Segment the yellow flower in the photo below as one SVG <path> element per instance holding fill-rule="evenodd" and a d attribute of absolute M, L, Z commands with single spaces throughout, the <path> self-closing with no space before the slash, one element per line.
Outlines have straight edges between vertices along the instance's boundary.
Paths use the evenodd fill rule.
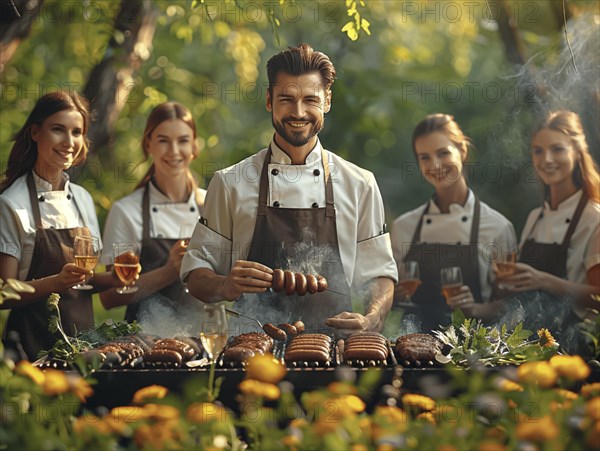
<path fill-rule="evenodd" d="M 385 418 L 389 419 L 390 422 L 398 427 L 401 427 L 401 425 L 406 425 L 409 420 L 408 416 L 405 411 L 395 406 L 377 406 L 375 410 L 375 416 L 382 416 Z M 405 429 L 403 429 L 399 432 L 401 432 Z"/>
<path fill-rule="evenodd" d="M 568 390 L 560 388 L 557 388 L 553 390 L 556 393 L 562 398 L 565 400 L 569 400 L 570 401 L 575 400 L 578 398 L 578 394 Z"/>
<path fill-rule="evenodd" d="M 525 383 L 536 384 L 544 388 L 552 387 L 555 383 L 557 378 L 557 374 L 553 367 L 548 362 L 542 361 L 536 362 L 528 362 L 519 366 L 517 373 L 520 381 Z"/>
<path fill-rule="evenodd" d="M 168 392 L 168 388 L 158 385 L 149 385 L 151 386 L 144 387 L 136 391 L 133 397 L 132 403 L 137 404 L 142 404 L 148 399 L 161 399 L 165 397 Z"/>
<path fill-rule="evenodd" d="M 435 401 L 428 397 L 422 395 L 416 394 L 406 394 L 402 396 L 402 402 L 405 408 L 412 408 L 416 410 L 425 411 L 432 411 L 435 407 Z"/>
<path fill-rule="evenodd" d="M 213 421 L 217 421 L 222 422 L 227 420 L 228 415 L 225 409 L 213 403 L 193 403 L 186 409 L 186 418 L 190 421 L 196 423 L 205 423 Z"/>
<path fill-rule="evenodd" d="M 595 396 L 600 396 L 600 382 L 593 382 L 595 383 L 587 384 L 583 385 L 581 389 L 581 395 L 587 398 Z"/>
<path fill-rule="evenodd" d="M 551 358 L 549 362 L 551 366 L 555 369 L 559 376 L 562 376 L 574 381 L 586 379 L 590 374 L 591 370 L 582 358 L 577 355 L 572 356 L 560 355 L 556 355 Z"/>
<path fill-rule="evenodd" d="M 86 414 L 86 415 L 76 418 L 73 424 L 73 429 L 76 434 L 80 435 L 84 433 L 89 430 L 97 432 L 101 434 L 106 435 L 110 434 L 111 430 L 107 426 L 102 419 L 94 415 Z"/>
<path fill-rule="evenodd" d="M 45 378 L 44 373 L 38 368 L 34 366 L 28 361 L 22 360 L 17 365 L 15 371 L 17 373 L 26 376 L 30 378 L 38 385 L 43 385 Z"/>
<path fill-rule="evenodd" d="M 344 395 L 337 400 L 352 412 L 357 413 L 363 412 L 366 406 L 362 399 L 355 395 Z"/>
<path fill-rule="evenodd" d="M 559 432 L 558 426 L 554 422 L 548 415 L 541 418 L 522 417 L 516 427 L 516 434 L 519 439 L 537 442 L 544 442 L 553 440 L 558 436 Z"/>
<path fill-rule="evenodd" d="M 262 397 L 268 400 L 274 400 L 278 399 L 280 395 L 280 391 L 278 387 L 270 383 L 266 383 L 256 380 L 250 379 L 246 379 L 240 383 L 238 387 L 242 393 L 253 396 Z"/>
<path fill-rule="evenodd" d="M 368 449 L 365 445 L 361 444 L 354 444 L 350 447 L 350 451 L 368 451 Z"/>
<path fill-rule="evenodd" d="M 295 435 L 287 435 L 282 438 L 281 441 L 284 446 L 291 448 L 295 447 L 300 444 L 300 442 L 299 438 Z"/>
<path fill-rule="evenodd" d="M 376 451 L 394 451 L 394 447 L 392 444 L 388 443 L 382 443 L 377 446 Z"/>
<path fill-rule="evenodd" d="M 438 451 L 458 451 L 458 450 L 455 446 L 447 444 L 441 444 L 443 445 L 439 445 L 436 449 Z"/>
<path fill-rule="evenodd" d="M 596 421 L 600 421 L 600 397 L 595 397 L 586 402 L 585 409 L 587 415 Z"/>
<path fill-rule="evenodd" d="M 264 355 L 256 355 L 248 359 L 245 369 L 247 378 L 252 379 L 271 384 L 276 384 L 284 378 L 287 371 L 285 366 L 271 354 Z"/>
<path fill-rule="evenodd" d="M 592 427 L 587 433 L 587 438 L 586 442 L 589 448 L 595 450 L 600 449 L 600 421 L 596 421 Z"/>
<path fill-rule="evenodd" d="M 139 422 L 140 421 L 148 418 L 148 412 L 141 407 L 137 406 L 120 406 L 112 409 L 109 414 L 114 422 L 129 423 Z"/>
<path fill-rule="evenodd" d="M 497 442 L 491 441 L 482 441 L 477 449 L 477 451 L 506 451 L 507 449 L 505 446 Z"/>
<path fill-rule="evenodd" d="M 167 405 L 147 404 L 142 407 L 145 411 L 148 418 L 159 421 L 175 420 L 179 419 L 179 410 L 173 406 Z"/>
<path fill-rule="evenodd" d="M 323 436 L 335 432 L 340 424 L 339 420 L 335 418 L 323 418 L 321 415 L 313 424 L 313 431 L 318 435 Z"/>
<path fill-rule="evenodd" d="M 102 418 L 103 425 L 110 431 L 117 434 L 122 435 L 127 435 L 125 432 L 129 430 L 129 426 L 125 422 L 121 421 L 113 415 L 109 414 Z"/>
<path fill-rule="evenodd" d="M 83 378 L 77 375 L 69 375 L 68 379 L 70 386 L 70 391 L 78 397 L 81 402 L 85 402 L 86 398 L 88 398 L 93 395 L 93 390 L 87 381 Z"/>
<path fill-rule="evenodd" d="M 552 335 L 548 329 L 542 328 L 540 329 L 539 329 L 537 333 L 539 338 L 540 338 L 540 342 L 539 343 L 541 347 L 553 347 L 557 345 L 555 339 Z"/>
<path fill-rule="evenodd" d="M 355 386 L 351 384 L 343 382 L 336 382 L 338 381 L 330 383 L 327 387 L 327 390 L 331 393 L 337 395 L 356 394 L 357 390 Z"/>
<path fill-rule="evenodd" d="M 42 387 L 45 394 L 51 396 L 62 394 L 68 392 L 70 387 L 68 380 L 63 371 L 49 369 L 45 371 L 45 379 Z"/>

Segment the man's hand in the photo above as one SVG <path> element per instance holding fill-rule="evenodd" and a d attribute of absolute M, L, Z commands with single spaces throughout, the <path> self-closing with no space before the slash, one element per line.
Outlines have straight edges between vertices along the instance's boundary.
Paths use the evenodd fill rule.
<path fill-rule="evenodd" d="M 475 316 L 476 304 L 475 300 L 470 289 L 468 285 L 462 285 L 458 294 L 447 299 L 447 304 L 453 311 L 457 308 L 461 309 L 466 316 L 470 317 Z"/>
<path fill-rule="evenodd" d="M 338 334 L 343 337 L 346 337 L 356 333 L 371 331 L 375 331 L 379 332 L 382 328 L 378 327 L 380 322 L 378 313 L 367 314 L 366 316 L 359 313 L 347 312 L 341 312 L 339 314 L 327 319 L 325 323 L 328 326 L 337 329 Z"/>
<path fill-rule="evenodd" d="M 272 286 L 273 270 L 267 266 L 251 261 L 237 260 L 228 275 L 224 278 L 220 289 L 223 299 L 230 300 L 236 300 L 244 293 L 262 293 Z"/>

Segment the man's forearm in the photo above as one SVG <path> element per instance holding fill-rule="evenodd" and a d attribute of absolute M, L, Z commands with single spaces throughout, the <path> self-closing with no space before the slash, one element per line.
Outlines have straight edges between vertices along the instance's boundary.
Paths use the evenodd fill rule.
<path fill-rule="evenodd" d="M 225 277 L 217 274 L 212 270 L 204 268 L 200 268 L 192 271 L 189 275 L 187 281 L 187 286 L 190 293 L 198 299 L 207 303 L 213 303 L 222 301 L 224 298 L 221 291 Z"/>
<path fill-rule="evenodd" d="M 381 331 L 383 328 L 388 314 L 391 309 L 393 300 L 394 286 L 393 280 L 386 277 L 379 277 L 369 282 L 370 301 L 365 311 L 365 316 L 374 317 L 377 323 L 375 329 Z"/>

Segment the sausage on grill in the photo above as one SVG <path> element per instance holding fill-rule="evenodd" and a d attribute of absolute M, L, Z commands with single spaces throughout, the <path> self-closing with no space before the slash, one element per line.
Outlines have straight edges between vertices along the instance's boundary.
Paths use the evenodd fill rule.
<path fill-rule="evenodd" d="M 182 356 L 177 352 L 172 350 L 166 349 L 154 349 L 147 353 L 144 357 L 144 361 L 149 362 L 176 363 L 174 364 L 180 365 L 182 362 Z"/>
<path fill-rule="evenodd" d="M 305 324 L 300 320 L 297 321 L 293 323 L 293 325 L 296 328 L 297 332 L 297 333 L 301 333 L 305 331 Z"/>
<path fill-rule="evenodd" d="M 324 277 L 320 275 L 317 276 L 318 286 L 318 292 L 322 292 L 326 290 L 328 287 L 328 283 L 325 277 Z"/>
<path fill-rule="evenodd" d="M 307 279 L 305 275 L 301 273 L 295 273 L 295 275 L 296 293 L 300 296 L 304 296 L 307 292 Z"/>
<path fill-rule="evenodd" d="M 278 325 L 279 328 L 286 332 L 287 336 L 289 337 L 297 335 L 298 332 L 295 326 L 291 324 L 287 323 L 283 323 Z"/>
<path fill-rule="evenodd" d="M 302 350 L 290 350 L 286 352 L 284 359 L 287 361 L 296 362 L 300 361 L 315 362 L 329 362 L 330 358 L 329 354 L 320 350 Z"/>
<path fill-rule="evenodd" d="M 307 282 L 307 291 L 309 294 L 313 294 L 317 293 L 318 289 L 318 282 L 317 277 L 311 274 L 307 274 L 306 276 Z"/>
<path fill-rule="evenodd" d="M 272 283 L 273 289 L 275 292 L 279 292 L 283 290 L 284 286 L 285 279 L 284 272 L 282 269 L 275 269 L 273 272 L 273 279 Z"/>
<path fill-rule="evenodd" d="M 285 278 L 285 292 L 287 296 L 292 295 L 296 290 L 296 286 L 295 275 L 292 271 L 287 270 L 285 272 L 284 270 Z"/>
<path fill-rule="evenodd" d="M 267 323 L 263 325 L 263 329 L 267 335 L 268 335 L 274 339 L 280 341 L 286 341 L 287 339 L 287 335 L 285 331 L 276 326 L 271 323 Z"/>

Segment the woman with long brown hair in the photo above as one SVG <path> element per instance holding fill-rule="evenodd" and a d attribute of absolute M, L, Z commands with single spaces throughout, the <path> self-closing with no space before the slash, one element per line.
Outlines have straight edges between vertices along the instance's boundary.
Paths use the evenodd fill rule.
<path fill-rule="evenodd" d="M 544 186 L 545 198 L 544 204 L 530 212 L 522 233 L 520 256 L 513 275 L 497 278 L 514 293 L 541 291 L 551 295 L 540 309 L 547 314 L 539 316 L 549 323 L 544 325 L 559 331 L 583 318 L 596 315 L 588 309 L 600 309 L 599 303 L 593 300 L 590 295 L 600 293 L 600 175 L 596 164 L 590 155 L 584 131 L 579 116 L 572 111 L 558 110 L 549 113 L 534 131 L 531 143 L 531 158 L 536 171 Z M 561 307 L 563 314 L 553 314 L 554 309 Z M 566 305 L 564 299 L 568 299 L 572 302 Z"/>
<path fill-rule="evenodd" d="M 202 212 L 205 190 L 198 187 L 189 168 L 190 163 L 199 155 L 195 125 L 190 111 L 179 102 L 166 102 L 155 107 L 148 117 L 143 136 L 142 144 L 145 155 L 152 158 L 152 164 L 134 192 L 113 204 L 105 225 L 104 240 L 108 246 L 118 243 L 137 243 L 141 250 L 140 262 L 143 269 L 137 284 L 139 291 L 125 295 L 110 290 L 101 294 L 101 301 L 106 309 L 127 304 L 126 318 L 129 321 L 137 320 L 143 323 L 145 331 L 151 333 L 175 335 L 183 332 L 184 325 L 198 318 L 197 311 L 203 305 L 189 294 L 178 278 L 181 261 L 191 234 L 184 232 L 182 225 L 188 224 L 193 227 L 197 222 Z M 112 256 L 105 255 L 102 261 L 109 265 L 113 264 Z M 189 330 L 190 334 L 196 334 L 198 330 Z"/>
<path fill-rule="evenodd" d="M 470 142 L 453 117 L 447 114 L 431 114 L 419 123 L 413 132 L 412 145 L 422 176 L 435 190 L 433 197 L 423 205 L 402 215 L 394 221 L 391 234 L 394 256 L 399 268 L 400 282 L 396 287 L 394 296 L 396 305 L 416 314 L 421 323 L 422 331 L 427 332 L 449 324 L 451 311 L 459 307 L 466 315 L 491 320 L 502 312 L 500 302 L 492 302 L 494 289 L 491 256 L 496 248 L 506 242 L 516 242 L 513 226 L 504 216 L 480 200 L 468 185 L 463 169 L 467 159 Z M 403 270 L 402 263 L 411 261 L 418 263 L 421 283 L 412 296 L 412 307 L 401 302 L 408 294 L 402 286 Z M 441 270 L 459 266 L 463 281 L 457 281 L 454 291 L 444 300 L 442 293 Z"/>
<path fill-rule="evenodd" d="M 63 325 L 69 335 L 94 326 L 91 292 L 71 288 L 91 277 L 93 272 L 73 264 L 73 246 L 76 235 L 101 237 L 93 200 L 84 188 L 71 182 L 65 171 L 84 162 L 88 151 L 86 136 L 89 125 L 89 115 L 86 101 L 76 93 L 54 92 L 42 96 L 37 102 L 24 125 L 16 134 L 0 189 L 0 215 L 2 222 L 0 233 L 0 279 L 12 278 L 27 282 L 35 289 L 35 293 L 23 293 L 20 300 L 6 300 L 1 307 L 11 309 L 3 336 L 7 348 L 14 358 L 26 357 L 34 360 L 39 351 L 52 347 L 56 338 L 48 329 L 48 313 L 45 301 L 52 292 L 60 293 L 61 299 L 59 306 Z M 110 273 L 94 274 L 90 281 L 97 292 L 117 284 L 119 280 Z"/>

